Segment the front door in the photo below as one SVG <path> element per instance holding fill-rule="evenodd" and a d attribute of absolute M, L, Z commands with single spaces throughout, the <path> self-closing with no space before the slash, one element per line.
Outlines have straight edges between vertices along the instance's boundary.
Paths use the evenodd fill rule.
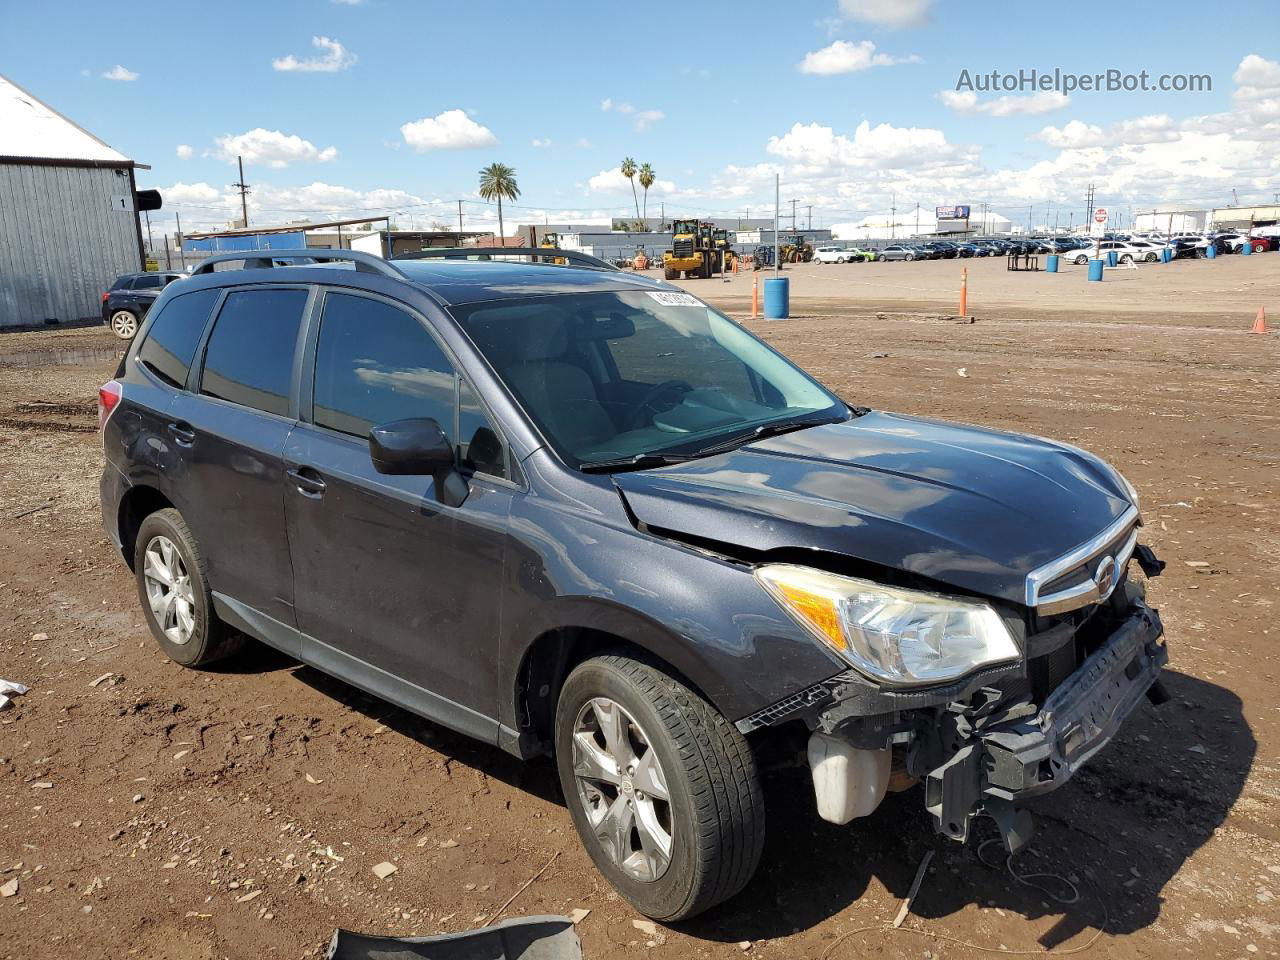
<path fill-rule="evenodd" d="M 507 480 L 507 450 L 421 317 L 387 300 L 332 290 L 326 295 L 315 345 L 312 403 L 287 445 L 285 502 L 304 659 L 367 690 L 484 740 L 496 740 L 497 666 L 502 575 L 513 486 Z M 471 492 L 460 508 L 441 503 L 430 476 L 388 476 L 375 472 L 366 440 L 373 425 L 410 417 L 434 417 L 453 441 Z"/>

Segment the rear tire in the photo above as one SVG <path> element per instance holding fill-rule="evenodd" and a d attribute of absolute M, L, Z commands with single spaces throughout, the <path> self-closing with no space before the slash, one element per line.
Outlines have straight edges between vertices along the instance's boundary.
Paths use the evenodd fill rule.
<path fill-rule="evenodd" d="M 557 764 L 568 809 L 586 849 L 602 875 L 641 913 L 665 923 L 691 917 L 733 896 L 748 884 L 758 865 L 764 841 L 765 813 L 759 780 L 750 747 L 732 724 L 680 680 L 662 668 L 619 655 L 608 655 L 582 662 L 566 679 L 557 704 L 555 730 Z"/>
<path fill-rule="evenodd" d="M 680 271 L 667 267 L 664 270 L 664 279 L 669 280 L 675 280 L 679 279 Z"/>
<path fill-rule="evenodd" d="M 235 654 L 244 644 L 244 636 L 233 631 L 218 619 L 214 611 L 205 561 L 183 517 L 176 509 L 166 508 L 151 514 L 141 524 L 135 543 L 134 568 L 140 602 L 153 636 L 167 657 L 184 666 L 199 667 Z"/>
<path fill-rule="evenodd" d="M 113 312 L 110 317 L 109 324 L 113 334 L 118 338 L 125 341 L 130 341 L 136 336 L 139 326 L 138 317 L 130 310 L 121 309 Z"/>

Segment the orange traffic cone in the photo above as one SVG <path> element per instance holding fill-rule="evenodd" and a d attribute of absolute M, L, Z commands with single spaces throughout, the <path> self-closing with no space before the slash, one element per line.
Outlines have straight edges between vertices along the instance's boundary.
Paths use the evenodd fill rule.
<path fill-rule="evenodd" d="M 1263 334 L 1267 333 L 1266 326 L 1265 308 L 1260 307 L 1257 314 L 1251 333 L 1254 334 Z"/>

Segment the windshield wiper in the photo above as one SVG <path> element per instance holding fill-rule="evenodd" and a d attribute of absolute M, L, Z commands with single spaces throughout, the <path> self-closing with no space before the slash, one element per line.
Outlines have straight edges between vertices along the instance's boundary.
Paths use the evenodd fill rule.
<path fill-rule="evenodd" d="M 693 459 L 689 456 L 677 455 L 668 455 L 652 453 L 642 453 L 628 457 L 583 463 L 579 465 L 579 470 L 590 473 L 599 472 L 620 472 L 630 470 L 640 470 L 680 463 Z"/>
<path fill-rule="evenodd" d="M 828 423 L 843 422 L 844 417 L 815 420 L 785 421 L 762 424 L 751 431 L 731 437 L 696 451 L 692 456 L 701 457 L 708 456 L 733 450 L 741 446 L 767 437 L 800 430 Z"/>

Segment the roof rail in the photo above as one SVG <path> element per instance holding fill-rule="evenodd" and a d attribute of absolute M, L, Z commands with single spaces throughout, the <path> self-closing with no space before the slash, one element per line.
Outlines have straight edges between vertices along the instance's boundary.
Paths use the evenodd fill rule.
<path fill-rule="evenodd" d="M 306 249 L 261 250 L 219 253 L 204 259 L 192 272 L 192 276 L 212 273 L 217 262 L 244 261 L 244 269 L 264 269 L 279 266 L 275 261 L 288 260 L 300 260 L 311 263 L 324 262 L 351 262 L 358 272 L 373 273 L 397 279 L 408 279 L 402 271 L 381 257 L 365 252 L 350 250 Z"/>
<path fill-rule="evenodd" d="M 496 257 L 513 256 L 530 256 L 543 258 L 543 262 L 559 259 L 566 260 L 568 265 L 591 269 L 618 272 L 619 268 L 609 262 L 588 254 L 555 248 L 513 247 L 496 247 L 483 247 L 431 248 L 397 255 L 391 260 L 448 259 L 462 259 L 481 258 L 488 260 Z"/>

